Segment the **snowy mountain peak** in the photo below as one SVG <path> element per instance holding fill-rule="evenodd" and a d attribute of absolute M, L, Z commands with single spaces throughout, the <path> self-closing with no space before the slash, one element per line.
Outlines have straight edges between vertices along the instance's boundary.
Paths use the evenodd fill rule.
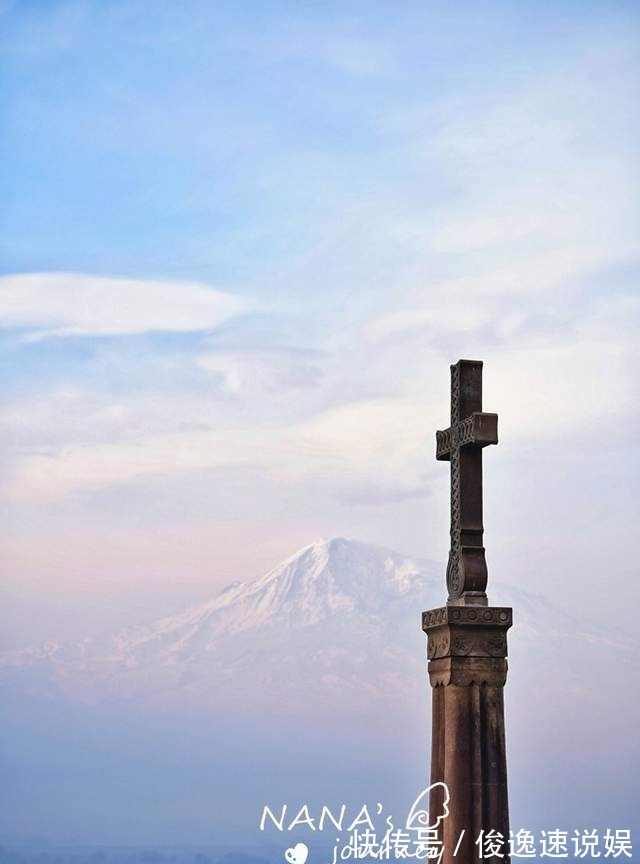
<path fill-rule="evenodd" d="M 47 698 L 61 694 L 85 701 L 157 699 L 183 704 L 189 698 L 220 710 L 223 703 L 234 707 L 244 701 L 264 699 L 273 704 L 337 705 L 352 697 L 359 706 L 370 698 L 407 700 L 424 691 L 424 638 L 420 631 L 421 610 L 443 602 L 443 567 L 340 536 L 309 543 L 271 570 L 251 581 L 231 584 L 210 600 L 146 625 L 127 627 L 104 638 L 92 636 L 73 643 L 54 642 L 0 656 L 0 688 Z M 598 658 L 614 650 L 626 658 L 638 655 L 611 643 L 609 634 L 586 628 L 526 591 L 503 586 L 500 600 L 518 607 L 511 658 L 529 657 L 533 645 L 538 657 L 543 645 L 551 657 L 566 648 L 568 632 L 580 631 L 580 659 L 586 644 L 592 644 Z"/>
<path fill-rule="evenodd" d="M 410 605 L 417 615 L 427 599 L 425 587 L 435 585 L 435 580 L 426 576 L 425 565 L 391 551 L 346 538 L 319 539 L 305 546 L 260 577 L 244 583 L 233 582 L 210 600 L 148 624 L 124 628 L 106 639 L 88 638 L 75 643 L 52 643 L 0 657 L 0 666 L 9 667 L 29 666 L 44 661 L 67 667 L 71 664 L 77 671 L 94 667 L 96 658 L 105 671 L 120 667 L 139 668 L 151 662 L 191 664 L 196 657 L 217 658 L 223 645 L 236 638 L 273 631 L 285 634 L 292 629 L 300 630 L 329 622 L 333 625 L 351 616 L 359 617 L 360 621 L 392 620 Z"/>
<path fill-rule="evenodd" d="M 209 614 L 225 612 L 225 629 L 246 629 L 278 620 L 282 623 L 305 625 L 317 622 L 338 612 L 373 612 L 379 610 L 381 606 L 423 585 L 424 569 L 414 560 L 382 548 L 341 537 L 315 541 L 300 549 L 287 559 L 257 579 L 223 591 L 207 608 Z"/>

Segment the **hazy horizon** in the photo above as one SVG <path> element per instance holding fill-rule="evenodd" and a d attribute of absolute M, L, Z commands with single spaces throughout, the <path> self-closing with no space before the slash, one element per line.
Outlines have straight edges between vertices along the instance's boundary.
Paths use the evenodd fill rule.
<path fill-rule="evenodd" d="M 426 784 L 430 742 L 429 691 L 420 610 L 443 604 L 441 569 L 432 563 L 421 564 L 370 545 L 341 539 L 313 544 L 280 564 L 269 576 L 236 585 L 211 602 L 150 624 L 91 636 L 76 645 L 46 644 L 40 652 L 0 657 L 0 697 L 6 711 L 3 737 L 6 793 L 0 831 L 11 825 L 27 834 L 34 823 L 55 844 L 186 844 L 235 843 L 238 847 L 282 841 L 282 834 L 257 832 L 260 807 L 338 806 L 344 801 L 355 813 L 363 803 L 379 801 L 397 816 Z M 509 635 L 509 676 L 506 694 L 511 810 L 514 827 L 532 830 L 582 826 L 587 811 L 590 827 L 627 827 L 635 823 L 637 752 L 628 747 L 637 722 L 638 697 L 625 683 L 638 674 L 638 640 L 573 617 L 542 598 L 503 584 L 492 599 L 514 608 L 514 626 Z M 595 789 L 603 798 L 593 810 Z M 34 789 L 39 806 L 32 813 Z"/>

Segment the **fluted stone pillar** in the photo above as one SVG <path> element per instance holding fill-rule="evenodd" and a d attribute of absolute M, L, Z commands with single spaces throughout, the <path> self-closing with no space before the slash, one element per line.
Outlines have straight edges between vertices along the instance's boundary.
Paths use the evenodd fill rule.
<path fill-rule="evenodd" d="M 506 632 L 512 624 L 512 609 L 502 607 L 449 605 L 423 613 L 423 629 L 427 635 L 428 670 L 432 693 L 432 741 L 431 784 L 443 780 L 450 793 L 449 816 L 439 824 L 439 839 L 444 845 L 443 864 L 467 864 L 481 860 L 480 850 L 475 842 L 481 832 L 498 831 L 505 839 L 503 862 L 508 862 L 509 827 L 503 693 L 507 672 L 507 645 Z M 432 817 L 443 812 L 443 790 L 440 786 L 432 794 L 430 805 Z"/>

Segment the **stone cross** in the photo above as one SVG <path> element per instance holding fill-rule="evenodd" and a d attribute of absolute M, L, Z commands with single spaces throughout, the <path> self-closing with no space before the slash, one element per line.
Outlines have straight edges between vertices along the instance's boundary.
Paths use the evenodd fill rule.
<path fill-rule="evenodd" d="M 448 603 L 458 605 L 486 605 L 487 570 L 483 540 L 482 447 L 498 443 L 496 414 L 482 412 L 482 361 L 460 360 L 451 367 L 451 426 L 445 430 L 436 432 L 436 459 L 450 461 L 451 485 L 451 545 L 447 569 Z"/>
<path fill-rule="evenodd" d="M 487 572 L 483 543 L 482 500 L 482 447 L 497 443 L 497 415 L 482 412 L 482 362 L 461 360 L 451 367 L 451 427 L 436 433 L 436 458 L 451 462 L 451 547 L 447 572 L 449 596 L 446 605 L 423 612 L 422 627 L 427 636 L 428 675 L 432 689 L 432 734 L 431 763 L 430 824 L 448 810 L 448 817 L 437 824 L 437 840 L 444 850 L 439 864 L 476 864 L 483 859 L 482 846 L 477 844 L 478 837 L 502 838 L 500 864 L 509 864 L 509 824 L 503 691 L 507 675 L 507 631 L 512 625 L 512 609 L 489 606 L 486 595 Z"/>

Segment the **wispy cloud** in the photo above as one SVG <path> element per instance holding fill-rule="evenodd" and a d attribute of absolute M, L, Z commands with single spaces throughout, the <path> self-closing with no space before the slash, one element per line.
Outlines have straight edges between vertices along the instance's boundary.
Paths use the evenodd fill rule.
<path fill-rule="evenodd" d="M 230 413 L 226 401 L 211 401 L 205 389 L 187 394 L 168 392 L 159 406 L 158 398 L 99 397 L 93 392 L 64 391 L 45 401 L 10 407 L 1 415 L 5 439 L 26 442 L 13 456 L 3 495 L 11 499 L 45 502 L 132 484 L 140 484 L 227 467 L 250 471 L 288 489 L 308 483 L 318 493 L 349 503 L 394 503 L 426 494 L 430 473 L 435 470 L 430 457 L 434 427 L 448 424 L 447 368 L 438 355 L 422 355 L 420 365 L 410 373 L 411 359 L 418 356 L 415 339 L 372 348 L 383 366 L 375 371 L 365 350 L 348 373 L 357 380 L 368 367 L 370 375 L 384 374 L 386 381 L 398 362 L 407 370 L 389 396 L 340 400 L 340 374 L 333 370 L 331 386 L 318 407 L 310 406 L 300 416 L 271 408 L 272 397 L 280 392 L 286 401 L 290 390 L 313 388 L 322 374 L 303 353 L 300 366 L 292 365 L 289 354 L 206 353 L 204 360 L 206 372 L 222 376 L 224 388 L 237 404 L 237 413 Z M 632 345 L 615 326 L 594 328 L 592 315 L 575 332 L 562 334 L 562 338 L 524 334 L 519 340 L 485 341 L 483 354 L 489 367 L 484 389 L 487 410 L 499 409 L 501 433 L 511 442 L 534 437 L 541 441 L 562 440 L 565 435 L 584 436 L 591 426 L 611 416 L 624 416 L 631 387 Z M 619 303 L 627 316 L 638 312 L 624 297 Z M 619 316 L 612 307 L 608 313 L 614 325 Z"/>
<path fill-rule="evenodd" d="M 345 492 L 354 484 L 359 490 L 375 476 L 379 485 L 389 484 L 397 491 L 407 483 L 412 490 L 415 486 L 415 471 L 422 458 L 424 405 L 398 399 L 360 402 L 321 412 L 305 421 L 286 425 L 235 428 L 225 425 L 208 424 L 206 428 L 191 428 L 162 435 L 133 433 L 123 440 L 58 447 L 32 452 L 25 459 L 16 459 L 10 472 L 6 494 L 21 500 L 52 501 L 74 493 L 92 493 L 105 488 L 227 466 L 246 467 L 271 477 L 277 482 L 298 483 L 314 479 L 331 494 Z M 105 424 L 113 419 L 104 415 Z"/>
<path fill-rule="evenodd" d="M 174 281 L 159 281 L 99 276 L 86 273 L 25 273 L 0 277 L 0 326 L 6 328 L 23 328 L 33 340 L 50 337 L 126 335 L 160 331 L 184 332 L 213 330 L 228 320 L 249 310 L 251 304 L 247 300 L 201 283 Z"/>
<path fill-rule="evenodd" d="M 197 356 L 195 361 L 198 366 L 219 380 L 223 391 L 228 395 L 241 398 L 280 393 L 292 390 L 312 388 L 319 384 L 323 376 L 322 370 L 315 361 L 314 351 L 284 349 L 263 350 L 257 349 L 239 351 L 210 351 Z"/>

